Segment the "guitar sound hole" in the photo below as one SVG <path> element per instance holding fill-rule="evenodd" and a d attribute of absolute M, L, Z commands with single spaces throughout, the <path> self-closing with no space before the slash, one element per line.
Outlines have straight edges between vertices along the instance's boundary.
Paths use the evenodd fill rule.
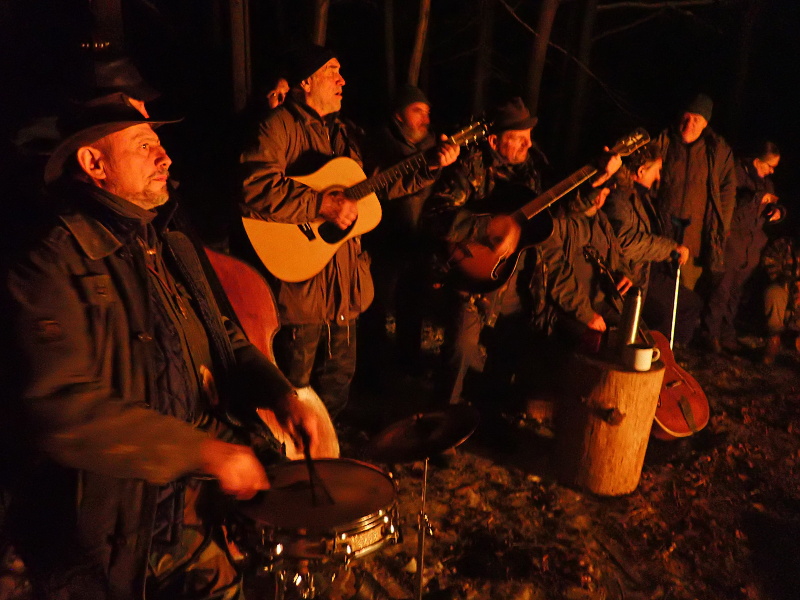
<path fill-rule="evenodd" d="M 353 229 L 358 219 L 356 219 L 347 229 L 343 230 L 332 223 L 326 221 L 319 226 L 318 231 L 320 238 L 327 243 L 331 244 L 339 242 L 347 236 Z"/>

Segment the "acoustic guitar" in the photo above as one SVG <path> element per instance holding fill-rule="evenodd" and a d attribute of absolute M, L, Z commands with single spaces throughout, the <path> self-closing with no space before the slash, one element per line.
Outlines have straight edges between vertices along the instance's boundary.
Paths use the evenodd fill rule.
<path fill-rule="evenodd" d="M 321 218 L 305 223 L 282 223 L 245 217 L 242 219 L 247 236 L 260 260 L 270 273 L 278 279 L 289 282 L 298 282 L 307 280 L 319 273 L 332 258 L 340 246 L 348 240 L 374 229 L 381 220 L 382 211 L 376 192 L 408 173 L 414 172 L 427 164 L 430 154 L 426 152 L 418 152 L 395 165 L 368 178 L 359 164 L 348 157 L 335 157 L 312 174 L 290 178 L 320 193 L 332 190 L 341 190 L 347 198 L 358 201 L 358 217 L 352 225 L 344 230 Z M 487 134 L 487 125 L 482 122 L 475 122 L 452 135 L 443 143 L 461 146 L 482 139 Z"/>
<path fill-rule="evenodd" d="M 500 288 L 512 275 L 523 251 L 546 240 L 553 231 L 552 217 L 545 210 L 560 198 L 594 175 L 598 170 L 594 164 L 588 164 L 545 192 L 509 214 L 519 227 L 519 239 L 513 250 L 504 250 L 474 239 L 448 244 L 448 262 L 450 283 L 459 289 L 473 293 L 486 293 Z M 648 142 L 650 138 L 646 130 L 639 128 L 617 142 L 609 153 L 627 156 Z M 497 191 L 500 196 L 513 189 L 518 193 L 525 188 L 504 186 Z M 508 205 L 507 199 L 499 198 L 497 202 L 490 200 L 489 205 L 504 206 Z"/>
<path fill-rule="evenodd" d="M 659 359 L 665 364 L 665 372 L 659 397 L 652 434 L 656 438 L 667 441 L 689 436 L 703 429 L 708 423 L 710 416 L 710 408 L 706 395 L 697 381 L 676 363 L 669 341 L 665 335 L 655 330 L 649 330 L 640 318 L 639 325 L 639 334 L 644 342 L 659 349 L 661 354 Z M 612 292 L 610 297 L 614 299 L 614 308 L 621 312 L 622 297 L 617 290 L 613 276 L 596 248 L 588 245 L 583 248 L 584 257 L 590 262 L 606 277 Z"/>

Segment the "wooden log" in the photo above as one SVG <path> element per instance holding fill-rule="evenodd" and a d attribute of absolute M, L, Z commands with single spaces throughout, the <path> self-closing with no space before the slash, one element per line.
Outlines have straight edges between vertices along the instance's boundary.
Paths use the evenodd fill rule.
<path fill-rule="evenodd" d="M 563 393 L 556 410 L 556 434 L 557 441 L 556 466 L 559 478 L 566 484 L 583 488 L 598 495 L 611 496 L 623 495 L 634 491 L 639 481 L 665 369 L 659 360 L 646 372 L 627 370 L 620 365 L 581 354 L 576 354 L 570 359 L 564 379 Z"/>

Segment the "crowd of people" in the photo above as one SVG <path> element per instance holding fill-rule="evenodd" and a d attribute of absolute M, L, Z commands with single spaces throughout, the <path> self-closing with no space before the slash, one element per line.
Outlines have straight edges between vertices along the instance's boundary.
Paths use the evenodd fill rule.
<path fill-rule="evenodd" d="M 786 337 L 800 350 L 800 246 L 796 237 L 771 238 L 769 226 L 786 216 L 770 179 L 780 160 L 780 149 L 770 141 L 739 157 L 709 125 L 714 103 L 702 93 L 680 108 L 675 124 L 626 156 L 603 149 L 574 190 L 535 221 L 522 218 L 516 210 L 551 187 L 541 179 L 548 158 L 532 137 L 537 121 L 519 97 L 499 102 L 487 112 L 485 138 L 464 148 L 430 131 L 431 104 L 423 91 L 410 85 L 399 90 L 384 128 L 366 133 L 341 115 L 345 83 L 339 58 L 329 49 L 312 45 L 297 54 L 265 96 L 266 111 L 241 142 L 240 216 L 295 227 L 309 243 L 335 232 L 335 252 L 313 276 L 297 281 L 277 278 L 255 260 L 243 227 L 231 227 L 230 251 L 260 268 L 272 288 L 280 322 L 272 362 L 249 342 L 194 237 L 181 218 L 169 172 L 171 161 L 156 132 L 171 123 L 150 118 L 141 87 L 99 88 L 91 99 L 72 104 L 57 118 L 59 136 L 40 175 L 45 185 L 36 220 L 3 255 L 4 389 L 3 538 L 23 560 L 35 598 L 242 597 L 241 577 L 225 538 L 220 497 L 249 498 L 270 485 L 263 465 L 281 461 L 280 445 L 255 410 L 268 407 L 307 457 L 324 458 L 328 440 L 319 416 L 298 398 L 297 389 L 313 387 L 338 425 L 359 365 L 379 367 L 389 319 L 396 323 L 396 358 L 409 368 L 419 361 L 423 320 L 440 324 L 445 334 L 431 410 L 468 401 L 481 409 L 488 422 L 532 394 L 556 395 L 555 375 L 568 353 L 596 349 L 602 336 L 619 321 L 619 298 L 639 287 L 648 325 L 670 336 L 675 318 L 675 345 L 700 344 L 712 352 L 737 351 L 737 318 L 747 290 L 760 301 L 767 364 L 776 358 Z M 415 155 L 425 158 L 376 189 L 384 217 L 374 232 L 350 235 L 364 209 L 348 180 L 316 188 L 298 179 L 344 156 L 373 175 Z M 485 274 L 468 274 L 470 260 L 485 268 Z M 673 307 L 677 272 L 681 291 Z M 608 267 L 600 270 L 587 248 Z"/>

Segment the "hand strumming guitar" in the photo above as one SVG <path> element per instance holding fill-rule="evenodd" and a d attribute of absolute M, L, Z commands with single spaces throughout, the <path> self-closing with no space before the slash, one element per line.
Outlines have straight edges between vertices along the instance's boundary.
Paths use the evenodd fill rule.
<path fill-rule="evenodd" d="M 356 201 L 347 198 L 342 190 L 328 190 L 322 193 L 322 198 L 319 212 L 319 216 L 343 230 L 347 229 L 354 222 L 358 216 L 358 206 Z"/>
<path fill-rule="evenodd" d="M 493 217 L 487 226 L 486 231 L 486 238 L 487 245 L 498 254 L 498 256 L 504 257 L 513 253 L 516 249 L 519 243 L 521 235 L 521 228 L 519 224 L 512 216 L 503 214 Z"/>

